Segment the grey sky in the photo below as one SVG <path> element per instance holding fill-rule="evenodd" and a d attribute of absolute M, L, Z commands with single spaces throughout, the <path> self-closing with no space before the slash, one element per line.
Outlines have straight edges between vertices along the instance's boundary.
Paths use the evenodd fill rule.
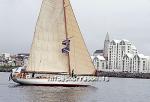
<path fill-rule="evenodd" d="M 150 0 L 71 0 L 72 5 L 79 24 L 87 45 L 90 52 L 91 54 L 95 49 L 99 49 L 103 48 L 103 42 L 105 38 L 106 32 L 110 32 L 110 38 L 113 39 L 127 39 L 134 43 L 134 44 L 140 52 L 145 54 L 146 55 L 150 55 Z M 9 52 L 13 53 L 24 52 L 28 52 L 29 50 L 32 39 L 33 34 L 36 21 L 40 6 L 41 2 L 41 0 L 0 0 L 0 52 Z"/>

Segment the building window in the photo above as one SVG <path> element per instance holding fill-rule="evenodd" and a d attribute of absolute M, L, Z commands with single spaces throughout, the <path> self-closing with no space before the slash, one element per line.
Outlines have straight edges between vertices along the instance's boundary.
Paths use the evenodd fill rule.
<path fill-rule="evenodd" d="M 104 70 L 104 63 L 102 63 L 102 67 Z"/>
<path fill-rule="evenodd" d="M 99 61 L 97 61 L 97 68 L 99 68 Z"/>
<path fill-rule="evenodd" d="M 143 70 L 145 70 L 145 61 L 143 61 Z"/>

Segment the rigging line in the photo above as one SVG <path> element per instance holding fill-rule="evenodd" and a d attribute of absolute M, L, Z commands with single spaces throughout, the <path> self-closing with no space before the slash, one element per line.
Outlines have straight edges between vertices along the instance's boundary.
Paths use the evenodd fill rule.
<path fill-rule="evenodd" d="M 76 50 L 75 47 L 74 47 L 73 54 L 74 54 L 74 69 L 76 69 L 77 68 L 77 60 L 76 60 L 76 54 L 75 54 L 75 50 Z M 73 46 L 75 46 L 75 43 L 73 43 Z M 74 39 L 75 40 L 75 39 Z M 74 42 L 75 42 L 75 41 Z M 76 70 L 75 70 L 76 71 Z"/>
<path fill-rule="evenodd" d="M 64 17 L 65 25 L 66 39 L 68 39 L 67 24 L 66 15 L 65 0 L 63 0 L 64 13 Z M 71 75 L 71 71 L 70 60 L 70 54 L 68 52 L 68 63 L 69 71 L 69 75 Z"/>

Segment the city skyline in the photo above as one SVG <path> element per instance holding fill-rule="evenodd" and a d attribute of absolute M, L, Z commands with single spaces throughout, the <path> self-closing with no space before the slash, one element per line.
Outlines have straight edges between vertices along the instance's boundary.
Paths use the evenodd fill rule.
<path fill-rule="evenodd" d="M 83 1 L 76 0 L 72 0 L 71 2 L 76 16 L 81 30 L 82 32 L 88 48 L 91 54 L 97 49 L 102 49 L 103 47 L 103 43 L 105 39 L 106 33 L 109 32 L 110 38 L 111 39 L 127 39 L 131 41 L 132 41 L 139 51 L 147 55 L 150 55 L 150 49 L 148 46 L 150 45 L 149 36 L 150 31 L 149 27 L 150 21 L 150 2 L 147 0 L 134 0 L 130 1 L 130 0 L 123 1 L 115 0 L 105 1 L 99 0 L 95 0 L 95 2 L 88 0 L 81 0 Z M 0 19 L 0 52 L 8 52 L 13 53 L 28 52 L 31 45 L 33 35 L 37 17 L 40 8 L 41 0 L 12 0 L 14 1 L 6 0 L 1 0 L 0 3 L 0 12 L 1 10 Z"/>
<path fill-rule="evenodd" d="M 146 56 L 138 51 L 134 45 L 128 40 L 122 39 L 124 40 L 117 40 L 119 39 L 114 40 L 110 40 L 109 38 L 109 34 L 107 34 L 105 39 L 104 46 L 104 50 L 98 50 L 94 52 L 93 56 L 91 56 L 93 63 L 94 64 L 96 69 L 100 71 L 113 72 L 120 72 L 137 73 L 150 73 L 150 56 Z"/>

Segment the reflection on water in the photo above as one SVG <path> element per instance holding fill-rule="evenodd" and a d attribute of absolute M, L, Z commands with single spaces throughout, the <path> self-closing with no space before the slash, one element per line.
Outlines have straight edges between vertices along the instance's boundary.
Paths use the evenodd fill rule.
<path fill-rule="evenodd" d="M 26 102 L 32 101 L 36 102 L 38 100 L 40 102 L 49 102 L 47 101 L 54 102 L 78 102 L 82 101 L 82 97 L 85 97 L 83 96 L 87 94 L 85 93 L 89 93 L 88 90 L 89 92 L 88 88 L 73 88 L 57 87 L 43 87 L 39 86 L 37 87 L 31 86 L 27 86 L 29 87 L 22 87 L 25 88 L 25 89 L 23 93 L 24 94 L 26 95 L 25 99 L 29 101 Z"/>
<path fill-rule="evenodd" d="M 111 77 L 110 82 L 101 82 L 98 88 L 88 87 L 51 87 L 45 86 L 47 87 L 41 86 L 22 86 L 18 84 L 11 82 L 13 81 L 8 81 L 8 79 L 9 73 L 0 73 L 0 102 L 149 102 L 150 98 L 150 80 L 138 79 L 128 79 L 112 78 Z"/>

